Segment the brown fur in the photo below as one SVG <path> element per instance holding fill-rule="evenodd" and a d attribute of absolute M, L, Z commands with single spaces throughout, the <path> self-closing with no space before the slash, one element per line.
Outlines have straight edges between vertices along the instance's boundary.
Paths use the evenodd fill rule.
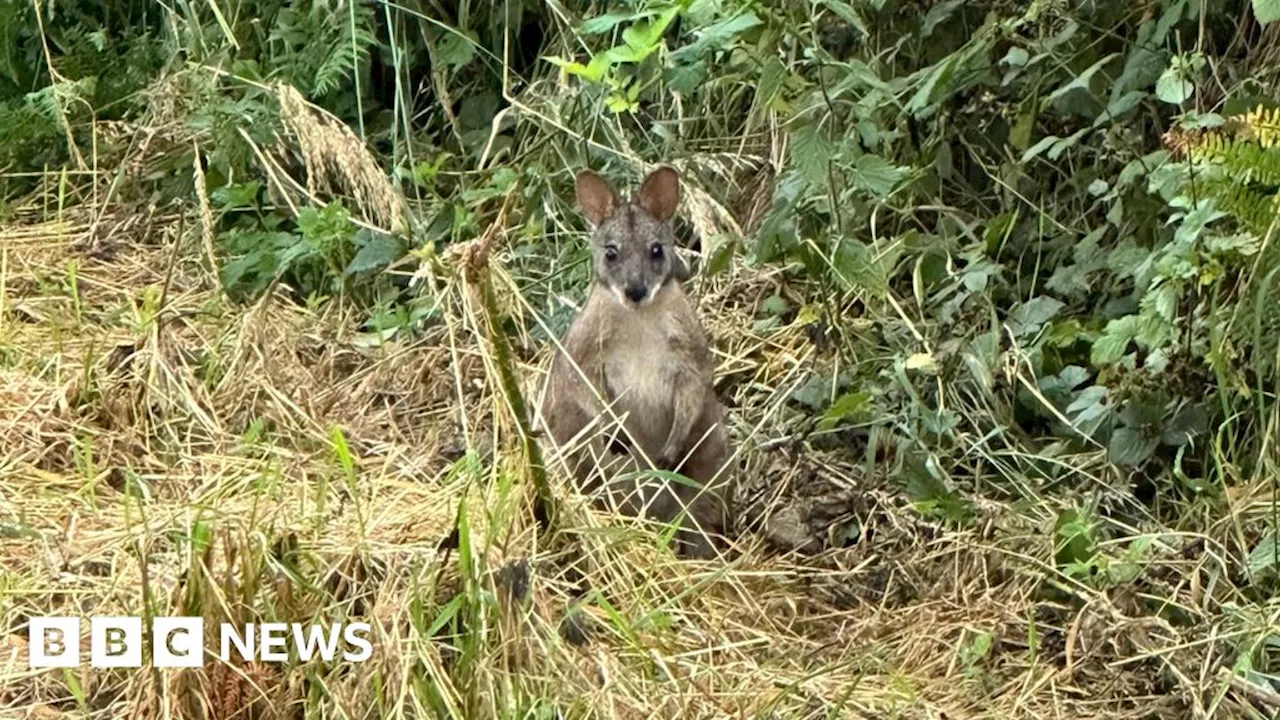
<path fill-rule="evenodd" d="M 714 359 L 703 328 L 679 281 L 688 273 L 676 255 L 670 220 L 678 203 L 678 181 L 673 170 L 661 167 L 649 176 L 632 202 L 623 204 L 600 177 L 586 170 L 578 176 L 578 204 L 594 226 L 595 283 L 584 307 L 563 340 L 564 350 L 553 361 L 541 413 L 552 438 L 560 447 L 580 446 L 566 458 L 576 480 L 588 490 L 604 485 L 622 510 L 637 516 L 641 511 L 662 522 L 674 522 L 687 507 L 680 534 L 686 552 L 706 558 L 715 550 L 706 534 L 726 531 L 733 484 L 731 469 L 725 466 L 730 455 L 722 408 L 713 390 Z M 621 474 L 648 467 L 682 473 L 697 485 L 650 479 L 643 488 Z"/>

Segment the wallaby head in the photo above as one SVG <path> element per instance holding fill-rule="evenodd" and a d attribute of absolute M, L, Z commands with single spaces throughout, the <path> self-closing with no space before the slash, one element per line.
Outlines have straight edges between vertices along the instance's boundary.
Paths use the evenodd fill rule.
<path fill-rule="evenodd" d="M 630 202 L 621 202 L 612 187 L 596 173 L 586 169 L 577 176 L 576 193 L 578 205 L 593 226 L 593 262 L 596 281 L 608 289 L 617 301 L 627 307 L 640 307 L 649 303 L 668 282 L 678 282 L 688 277 L 688 270 L 676 253 L 676 243 L 671 221 L 679 203 L 679 181 L 676 172 L 668 167 L 661 167 L 649 174 Z"/>

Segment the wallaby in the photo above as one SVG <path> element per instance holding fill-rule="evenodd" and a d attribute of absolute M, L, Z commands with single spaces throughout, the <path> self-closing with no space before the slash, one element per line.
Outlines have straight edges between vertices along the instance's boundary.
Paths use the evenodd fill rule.
<path fill-rule="evenodd" d="M 623 204 L 605 179 L 584 169 L 576 178 L 576 202 L 592 226 L 594 283 L 581 314 L 576 317 L 552 363 L 541 411 L 543 421 L 553 440 L 562 448 L 577 447 L 565 457 L 575 478 L 588 492 L 603 486 L 623 510 L 669 523 L 682 516 L 679 538 L 685 555 L 710 558 L 716 551 L 707 534 L 726 531 L 734 481 L 732 470 L 725 466 L 730 454 L 722 407 L 713 390 L 714 359 L 704 330 L 680 282 L 690 275 L 677 253 L 671 222 L 679 202 L 679 179 L 673 168 L 661 167 L 649 174 L 633 198 Z M 642 488 L 631 472 L 647 468 L 678 472 L 695 483 L 650 479 Z"/>

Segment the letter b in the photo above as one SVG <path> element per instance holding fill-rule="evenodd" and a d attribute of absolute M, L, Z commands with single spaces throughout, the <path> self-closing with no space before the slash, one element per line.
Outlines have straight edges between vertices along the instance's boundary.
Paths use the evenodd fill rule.
<path fill-rule="evenodd" d="M 29 625 L 29 664 L 31 668 L 75 667 L 79 665 L 80 638 L 79 634 L 80 622 L 78 617 L 56 616 L 58 617 L 31 617 Z"/>
<path fill-rule="evenodd" d="M 139 668 L 142 663 L 142 622 L 140 617 L 117 616 L 119 617 L 94 617 L 91 621 L 91 652 L 90 661 L 91 667 L 101 668 L 124 667 Z"/>

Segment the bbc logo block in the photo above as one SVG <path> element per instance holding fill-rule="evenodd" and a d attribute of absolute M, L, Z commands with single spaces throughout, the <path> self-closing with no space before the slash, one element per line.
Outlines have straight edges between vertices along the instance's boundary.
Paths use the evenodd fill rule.
<path fill-rule="evenodd" d="M 142 618 L 127 616 L 100 616 L 89 619 L 90 641 L 89 666 L 97 668 L 140 668 L 143 663 L 144 632 Z M 29 663 L 32 668 L 78 667 L 81 663 L 81 621 L 79 617 L 31 617 L 29 628 Z M 204 623 L 201 617 L 156 617 L 152 624 L 152 656 L 155 667 L 200 667 L 203 663 Z"/>
<path fill-rule="evenodd" d="M 327 663 L 340 655 L 346 661 L 362 662 L 372 655 L 372 645 L 367 636 L 372 631 L 368 623 L 336 624 L 326 627 L 282 623 L 248 624 L 242 626 L 226 623 L 221 625 L 216 656 L 229 663 L 234 649 L 245 661 L 288 662 L 292 650 L 304 663 L 317 654 Z M 143 651 L 147 642 L 142 618 L 129 616 L 98 616 L 89 620 L 89 666 L 96 668 L 140 668 L 143 664 Z M 204 619 L 200 617 L 167 616 L 152 618 L 150 638 L 151 662 L 156 668 L 186 668 L 203 666 L 206 656 Z M 29 624 L 29 663 L 32 668 L 77 668 L 81 663 L 81 619 L 76 617 L 32 617 Z"/>

